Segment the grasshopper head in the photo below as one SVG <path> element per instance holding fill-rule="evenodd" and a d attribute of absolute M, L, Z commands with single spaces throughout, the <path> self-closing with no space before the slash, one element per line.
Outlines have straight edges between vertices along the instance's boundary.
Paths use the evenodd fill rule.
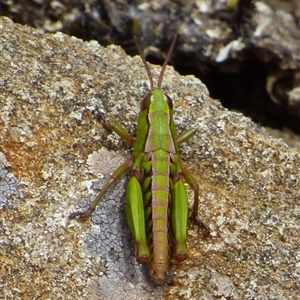
<path fill-rule="evenodd" d="M 170 108 L 172 111 L 173 107 L 173 103 L 172 100 L 168 95 L 164 94 L 163 90 L 159 88 L 153 88 L 151 92 L 145 97 L 141 103 L 141 110 L 146 110 L 149 106 L 149 112 L 156 111 L 162 111 L 169 112 Z"/>

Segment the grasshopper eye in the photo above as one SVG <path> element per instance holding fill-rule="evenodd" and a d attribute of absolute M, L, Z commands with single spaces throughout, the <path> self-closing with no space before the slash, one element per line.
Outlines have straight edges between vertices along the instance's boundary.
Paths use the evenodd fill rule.
<path fill-rule="evenodd" d="M 171 98 L 167 95 L 165 95 L 166 99 L 166 103 L 167 102 L 170 109 L 173 109 L 173 102 Z"/>
<path fill-rule="evenodd" d="M 151 99 L 152 95 L 150 92 L 141 102 L 140 108 L 142 109 L 140 110 L 144 110 L 148 108 L 151 102 Z"/>

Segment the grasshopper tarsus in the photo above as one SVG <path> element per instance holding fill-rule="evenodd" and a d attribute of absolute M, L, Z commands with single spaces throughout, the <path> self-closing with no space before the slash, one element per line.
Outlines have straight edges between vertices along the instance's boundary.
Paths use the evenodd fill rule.
<path fill-rule="evenodd" d="M 103 114 L 98 114 L 97 116 L 100 121 L 101 122 L 103 127 L 108 131 L 110 131 L 114 132 L 118 135 L 131 147 L 135 146 L 134 145 L 135 140 L 127 131 L 122 125 L 117 122 L 109 122 L 105 121 Z"/>
<path fill-rule="evenodd" d="M 107 125 L 108 122 L 106 121 L 103 113 L 101 112 L 99 113 L 97 113 L 96 116 L 97 121 L 98 121 L 102 124 L 105 129 L 107 129 L 106 125 Z"/>
<path fill-rule="evenodd" d="M 102 125 L 104 129 L 106 129 L 108 131 L 112 131 L 112 127 L 110 122 L 106 121 L 103 114 L 101 113 L 100 112 L 97 116 L 97 118 Z"/>
<path fill-rule="evenodd" d="M 210 235 L 210 229 L 199 217 L 199 216 L 195 215 L 197 216 L 191 216 L 191 218 L 193 221 L 198 227 L 203 229 L 203 235 L 206 237 Z"/>
<path fill-rule="evenodd" d="M 89 217 L 93 211 L 95 209 L 90 208 L 89 209 L 83 212 L 80 212 L 78 211 L 70 214 L 69 219 L 74 219 L 76 218 L 81 219 L 85 219 Z"/>

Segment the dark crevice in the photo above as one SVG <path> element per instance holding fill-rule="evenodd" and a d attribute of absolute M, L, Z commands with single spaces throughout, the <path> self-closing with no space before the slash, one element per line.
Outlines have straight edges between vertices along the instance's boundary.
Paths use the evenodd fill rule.
<path fill-rule="evenodd" d="M 201 67 L 202 71 L 188 67 L 184 67 L 175 61 L 174 68 L 182 75 L 193 75 L 200 79 L 207 87 L 212 98 L 219 99 L 223 106 L 228 109 L 238 111 L 249 117 L 255 122 L 268 127 L 281 130 L 284 128 L 288 128 L 298 134 L 300 134 L 300 111 L 298 115 L 292 116 L 283 106 L 272 101 L 266 90 L 266 82 L 268 74 L 275 64 L 272 63 L 268 64 L 254 57 L 247 59 L 244 56 L 243 61 L 228 60 L 221 64 L 206 64 Z M 152 63 L 161 64 L 161 61 L 153 56 L 151 56 L 146 59 Z M 181 59 L 179 61 L 186 61 Z"/>

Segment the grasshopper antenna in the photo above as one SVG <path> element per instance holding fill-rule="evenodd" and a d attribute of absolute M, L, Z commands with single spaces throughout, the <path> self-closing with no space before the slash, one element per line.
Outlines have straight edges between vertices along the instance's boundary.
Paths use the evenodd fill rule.
<path fill-rule="evenodd" d="M 173 39 L 164 62 L 161 69 L 160 75 L 159 75 L 157 87 L 160 89 L 161 88 L 164 72 L 169 61 L 170 57 L 172 53 L 177 39 L 177 35 L 174 35 Z M 135 35 L 134 37 L 134 41 L 137 49 L 145 67 L 150 83 L 151 91 L 154 87 L 153 78 L 149 67 L 143 54 L 142 48 L 141 47 Z"/>
<path fill-rule="evenodd" d="M 144 65 L 150 82 L 150 86 L 151 90 L 154 88 L 153 79 L 149 66 L 147 63 L 141 47 L 136 36 L 134 36 L 134 41 L 137 49 L 142 60 Z"/>
<path fill-rule="evenodd" d="M 177 39 L 177 35 L 174 35 L 174 36 L 166 57 L 164 62 L 162 66 L 158 81 L 158 85 L 157 83 L 159 89 L 161 88 L 164 72 L 166 68 L 167 64 L 169 61 L 170 57 L 172 53 Z"/>

